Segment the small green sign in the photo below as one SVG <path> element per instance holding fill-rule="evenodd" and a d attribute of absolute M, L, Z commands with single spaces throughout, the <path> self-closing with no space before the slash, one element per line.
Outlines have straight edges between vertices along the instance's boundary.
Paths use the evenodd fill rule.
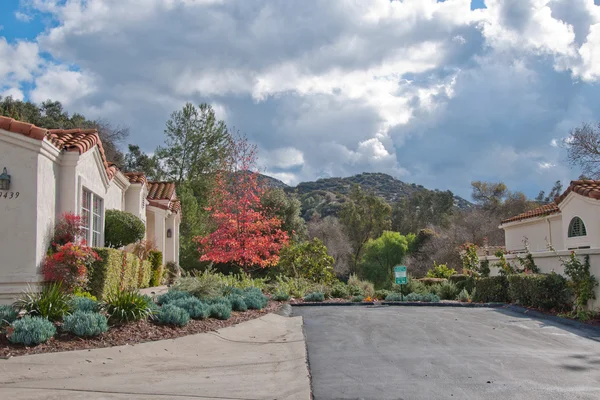
<path fill-rule="evenodd" d="M 394 274 L 395 284 L 407 284 L 407 267 L 405 266 L 395 266 L 394 269 Z"/>

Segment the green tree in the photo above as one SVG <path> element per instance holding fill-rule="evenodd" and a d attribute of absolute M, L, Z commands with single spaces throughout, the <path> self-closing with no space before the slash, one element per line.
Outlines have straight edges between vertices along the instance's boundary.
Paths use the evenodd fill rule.
<path fill-rule="evenodd" d="M 402 263 L 409 250 L 409 240 L 398 232 L 384 231 L 381 236 L 376 239 L 371 239 L 365 244 L 362 259 L 359 265 L 359 276 L 363 279 L 373 282 L 377 288 L 386 288 L 391 286 L 393 275 L 393 267 Z"/>
<path fill-rule="evenodd" d="M 154 156 L 150 156 L 142 151 L 139 146 L 130 144 L 128 147 L 129 151 L 124 158 L 123 170 L 129 172 L 143 172 L 150 181 L 158 181 L 163 179 L 163 173 L 157 158 Z"/>
<path fill-rule="evenodd" d="M 330 284 L 335 278 L 333 267 L 334 261 L 333 257 L 329 255 L 325 246 L 319 239 L 315 238 L 310 241 L 294 242 L 283 248 L 280 253 L 279 268 L 285 275 L 300 278 L 305 278 L 317 283 Z"/>
<path fill-rule="evenodd" d="M 108 247 L 119 248 L 136 242 L 144 238 L 145 230 L 145 224 L 141 219 L 131 213 L 118 210 L 110 209 L 105 211 L 105 241 Z"/>
<path fill-rule="evenodd" d="M 430 226 L 448 227 L 454 210 L 454 194 L 450 191 L 436 191 L 422 190 L 407 198 L 403 198 L 394 204 L 392 214 L 392 229 L 403 234 L 413 233 Z"/>
<path fill-rule="evenodd" d="M 180 183 L 187 180 L 202 179 L 205 174 L 214 172 L 220 167 L 223 157 L 230 145 L 230 136 L 224 121 L 217 119 L 214 111 L 210 105 L 205 103 L 196 108 L 192 103 L 187 103 L 182 110 L 173 112 L 166 124 L 165 134 L 166 138 L 164 147 L 159 147 L 156 151 L 157 158 L 164 167 L 167 178 Z"/>
<path fill-rule="evenodd" d="M 287 232 L 291 238 L 301 239 L 305 238 L 307 233 L 305 221 L 300 215 L 301 209 L 301 203 L 294 194 L 287 194 L 280 188 L 274 188 L 266 191 L 261 198 L 261 203 L 268 215 L 276 217 L 282 221 L 281 229 Z"/>
<path fill-rule="evenodd" d="M 119 149 L 119 145 L 129 136 L 129 129 L 126 127 L 114 126 L 102 119 L 93 120 L 89 120 L 82 115 L 76 113 L 71 116 L 63 108 L 61 102 L 48 100 L 38 105 L 27 101 L 15 100 L 9 96 L 4 98 L 0 97 L 0 115 L 7 116 L 20 121 L 30 123 L 43 128 L 52 129 L 73 129 L 77 128 L 88 129 L 97 129 L 99 136 L 102 141 L 104 150 L 107 160 L 116 164 L 121 168 L 123 161 L 123 155 Z"/>
<path fill-rule="evenodd" d="M 357 185 L 352 187 L 349 196 L 349 201 L 343 204 L 340 213 L 340 221 L 344 226 L 349 239 L 352 244 L 354 253 L 352 258 L 355 270 L 361 257 L 364 246 L 369 239 L 379 236 L 382 232 L 390 227 L 391 206 L 382 198 L 366 193 Z"/>

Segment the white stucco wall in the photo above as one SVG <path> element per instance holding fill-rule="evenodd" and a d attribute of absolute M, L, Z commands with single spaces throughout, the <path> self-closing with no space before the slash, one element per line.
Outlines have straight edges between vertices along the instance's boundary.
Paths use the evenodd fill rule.
<path fill-rule="evenodd" d="M 145 222 L 146 220 L 146 213 L 145 206 L 147 194 L 147 190 L 146 186 L 139 183 L 134 183 L 126 190 L 125 195 L 125 206 L 124 210 L 128 212 L 133 214 Z"/>
<path fill-rule="evenodd" d="M 58 192 L 57 186 L 60 178 L 60 169 L 56 160 L 52 160 L 42 154 L 38 155 L 37 178 L 37 235 L 36 260 L 39 266 L 43 261 L 51 241 L 57 216 Z"/>
<path fill-rule="evenodd" d="M 505 246 L 508 251 L 521 251 L 525 248 L 523 240 L 527 238 L 531 252 L 538 252 L 548 250 L 548 245 L 550 242 L 555 249 L 563 249 L 563 245 L 561 216 L 559 214 L 508 224 L 503 227 L 505 234 Z"/>
<path fill-rule="evenodd" d="M 0 265 L 0 303 L 9 303 L 29 284 L 35 285 L 41 278 L 39 274 L 41 246 L 37 231 L 38 220 L 46 220 L 44 213 L 53 207 L 42 208 L 40 214 L 37 206 L 39 181 L 37 177 L 39 160 L 43 157 L 40 153 L 42 146 L 42 142 L 9 132 L 0 129 L 0 173 L 5 166 L 11 177 L 11 186 L 5 199 L 3 190 L 0 200 L 0 217 L 2 233 L 0 237 L 0 254 L 2 258 Z M 54 203 L 51 197 L 50 203 Z"/>
<path fill-rule="evenodd" d="M 571 192 L 559 205 L 561 211 L 563 224 L 562 227 L 564 241 L 564 248 L 568 249 L 589 246 L 592 248 L 600 248 L 600 201 L 592 199 Z M 582 219 L 586 227 L 587 235 L 580 237 L 568 238 L 568 230 L 570 222 L 576 216 Z"/>

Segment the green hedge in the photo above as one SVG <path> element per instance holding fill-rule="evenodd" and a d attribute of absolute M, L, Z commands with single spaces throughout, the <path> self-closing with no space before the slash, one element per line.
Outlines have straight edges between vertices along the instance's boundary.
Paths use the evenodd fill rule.
<path fill-rule="evenodd" d="M 571 308 L 571 295 L 566 278 L 555 273 L 549 274 L 521 274 L 508 276 L 509 288 L 509 296 L 512 301 L 523 306 L 538 308 L 546 310 L 555 309 L 559 311 L 567 310 Z"/>
<path fill-rule="evenodd" d="M 136 242 L 144 238 L 145 230 L 145 224 L 141 219 L 131 213 L 114 209 L 110 209 L 105 211 L 105 242 L 108 247 L 116 248 L 120 248 Z"/>
<path fill-rule="evenodd" d="M 475 286 L 475 279 L 468 275 L 461 274 L 451 275 L 448 279 L 450 283 L 454 283 L 459 291 L 466 290 L 470 293 L 472 292 Z"/>
<path fill-rule="evenodd" d="M 150 252 L 148 256 L 148 260 L 151 264 L 152 274 L 150 282 L 150 286 L 153 287 L 160 286 L 162 282 L 164 274 L 164 269 L 162 252 L 158 251 L 159 250 L 155 250 Z"/>
<path fill-rule="evenodd" d="M 491 277 L 486 277 L 475 279 L 475 293 L 473 301 L 480 302 L 509 302 L 508 286 L 509 287 L 507 276 L 495 276 Z"/>
<path fill-rule="evenodd" d="M 94 262 L 89 270 L 89 290 L 92 295 L 96 296 L 99 300 L 105 298 L 109 292 L 121 289 L 135 289 L 140 287 L 140 283 L 148 285 L 150 278 L 150 266 L 148 262 L 144 267 L 138 257 L 130 253 L 115 249 L 107 248 L 93 248 L 102 260 Z"/>
<path fill-rule="evenodd" d="M 138 273 L 138 288 L 146 288 L 150 287 L 150 283 L 153 273 L 151 263 L 147 260 L 141 261 L 141 264 Z"/>

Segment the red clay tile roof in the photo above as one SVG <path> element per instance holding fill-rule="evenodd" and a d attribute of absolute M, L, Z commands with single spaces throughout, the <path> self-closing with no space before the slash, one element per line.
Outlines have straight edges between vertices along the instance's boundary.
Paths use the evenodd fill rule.
<path fill-rule="evenodd" d="M 175 182 L 148 182 L 148 200 L 171 200 L 175 192 Z"/>
<path fill-rule="evenodd" d="M 554 214 L 561 212 L 557 204 L 554 202 L 517 215 L 502 221 L 502 224 L 519 221 L 527 219 L 536 217 L 540 217 Z"/>
<path fill-rule="evenodd" d="M 39 140 L 43 140 L 44 138 L 60 150 L 72 152 L 79 152 L 79 154 L 83 154 L 97 145 L 99 150 L 109 179 L 112 179 L 118 168 L 114 164 L 107 162 L 104 150 L 100 139 L 96 129 L 71 129 L 67 130 L 59 129 L 46 129 L 38 127 L 32 124 L 21 122 L 8 117 L 0 116 L 0 128 L 14 133 L 18 133 L 31 138 Z"/>
<path fill-rule="evenodd" d="M 544 216 L 561 212 L 558 206 L 571 192 L 594 199 L 600 200 L 600 180 L 576 180 L 571 182 L 569 186 L 565 191 L 565 192 L 555 199 L 553 203 L 545 205 L 510 218 L 503 220 L 501 224 L 512 222 L 528 219 L 530 218 Z"/>
<path fill-rule="evenodd" d="M 574 192 L 580 195 L 591 198 L 596 199 L 600 199 L 600 180 L 576 180 L 571 182 L 569 186 L 565 192 L 555 200 L 558 205 L 561 202 L 567 197 L 569 193 Z"/>
<path fill-rule="evenodd" d="M 173 212 L 174 213 L 179 213 L 181 210 L 181 204 L 179 199 L 176 199 L 171 201 L 167 204 L 159 202 L 155 200 L 149 200 L 149 205 L 158 208 L 165 210 L 169 210 Z"/>
<path fill-rule="evenodd" d="M 147 184 L 147 179 L 144 173 L 142 172 L 126 172 L 124 174 L 132 184 L 135 183 Z"/>

